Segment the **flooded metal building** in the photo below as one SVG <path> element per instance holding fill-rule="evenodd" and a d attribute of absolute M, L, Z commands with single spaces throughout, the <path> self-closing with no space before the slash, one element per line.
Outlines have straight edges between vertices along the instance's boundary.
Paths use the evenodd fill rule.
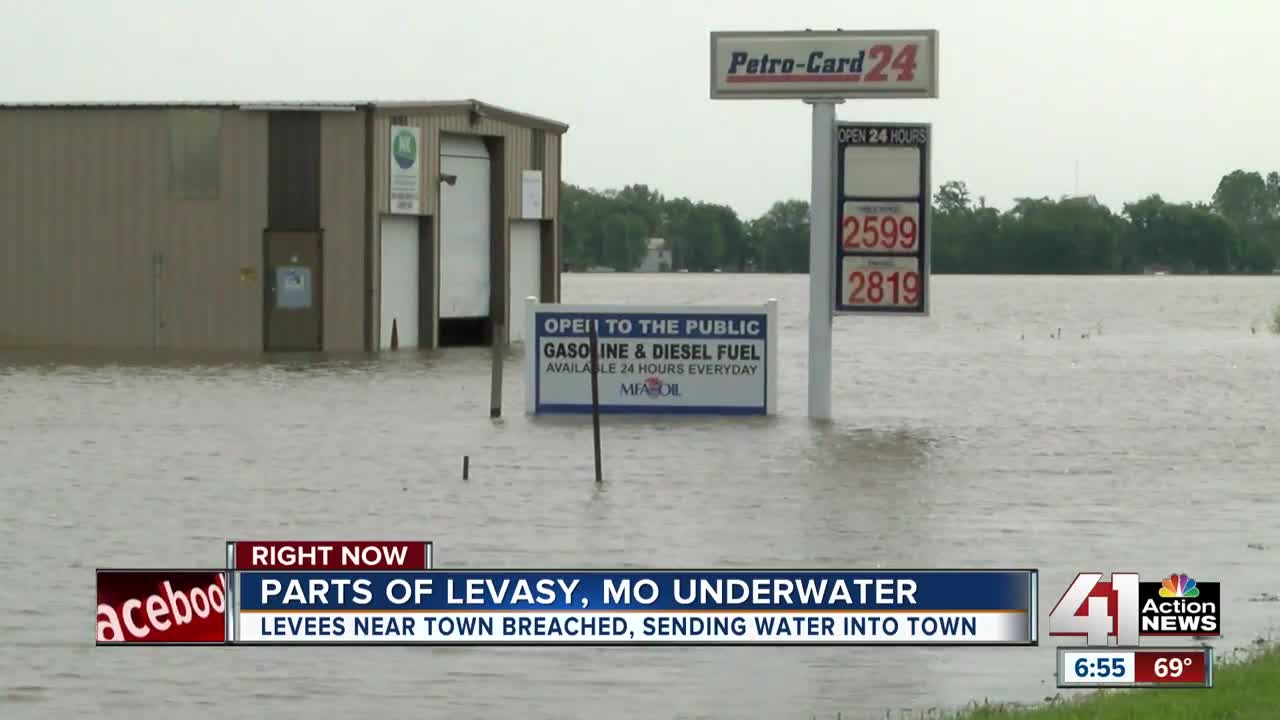
<path fill-rule="evenodd" d="M 448 102 L 129 105 L 11 105 L 0 107 L 0 346 L 195 350 L 350 351 L 521 341 L 524 333 L 523 297 L 559 302 L 561 142 L 566 124 L 469 100 Z"/>

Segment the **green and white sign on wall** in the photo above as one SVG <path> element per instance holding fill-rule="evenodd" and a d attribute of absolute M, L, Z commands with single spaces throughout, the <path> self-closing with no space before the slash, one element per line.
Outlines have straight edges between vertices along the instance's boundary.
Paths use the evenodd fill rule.
<path fill-rule="evenodd" d="M 420 210 L 421 181 L 420 128 L 393 125 L 390 129 L 390 180 L 389 184 L 390 208 L 391 214 L 418 214 Z"/>

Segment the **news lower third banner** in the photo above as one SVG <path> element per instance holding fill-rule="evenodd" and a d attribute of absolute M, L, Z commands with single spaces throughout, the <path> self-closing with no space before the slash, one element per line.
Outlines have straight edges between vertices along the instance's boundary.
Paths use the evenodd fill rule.
<path fill-rule="evenodd" d="M 430 541 L 245 541 L 228 544 L 226 569 L 137 569 L 97 571 L 97 641 L 99 645 L 396 645 L 1037 645 L 1037 572 L 1033 570 L 434 570 Z"/>
<path fill-rule="evenodd" d="M 235 644 L 596 645 L 1031 645 L 1037 644 L 1037 575 L 1035 570 L 967 571 L 859 571 L 771 570 L 741 571 L 436 570 L 430 571 L 232 571 L 232 615 L 228 642 Z"/>

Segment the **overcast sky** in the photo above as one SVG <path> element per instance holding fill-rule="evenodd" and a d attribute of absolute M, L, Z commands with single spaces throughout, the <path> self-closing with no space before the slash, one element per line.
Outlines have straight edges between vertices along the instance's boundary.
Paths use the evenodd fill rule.
<path fill-rule="evenodd" d="M 940 98 L 933 100 L 855 101 L 839 106 L 842 120 L 932 121 L 935 131 L 934 180 L 964 179 L 974 193 L 1003 208 L 1015 197 L 1072 194 L 1078 188 L 1114 207 L 1154 191 L 1174 201 L 1208 199 L 1221 175 L 1234 169 L 1280 170 L 1280 144 L 1273 139 L 1280 103 L 1280 55 L 1274 47 L 1280 4 L 1264 0 L 1197 2 L 1121 0 L 1006 0 L 854 2 L 847 0 L 553 0 L 347 1 L 221 0 L 199 3 L 164 0 L 0 0 L 0 101 L 476 99 L 561 120 L 571 126 L 564 145 L 564 180 L 596 188 L 643 182 L 665 193 L 731 205 L 747 218 L 759 215 L 776 199 L 809 197 L 809 107 L 787 100 L 709 100 L 709 32 L 713 30 L 936 29 L 940 32 Z"/>

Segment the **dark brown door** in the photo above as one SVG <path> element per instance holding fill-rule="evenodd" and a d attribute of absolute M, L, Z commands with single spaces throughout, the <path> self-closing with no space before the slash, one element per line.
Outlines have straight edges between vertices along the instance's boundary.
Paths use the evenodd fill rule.
<path fill-rule="evenodd" d="M 265 316 L 264 321 L 265 349 L 269 351 L 319 351 L 322 347 L 323 308 L 322 303 L 323 286 L 322 268 L 321 235 L 316 232 L 269 232 L 265 235 Z"/>

